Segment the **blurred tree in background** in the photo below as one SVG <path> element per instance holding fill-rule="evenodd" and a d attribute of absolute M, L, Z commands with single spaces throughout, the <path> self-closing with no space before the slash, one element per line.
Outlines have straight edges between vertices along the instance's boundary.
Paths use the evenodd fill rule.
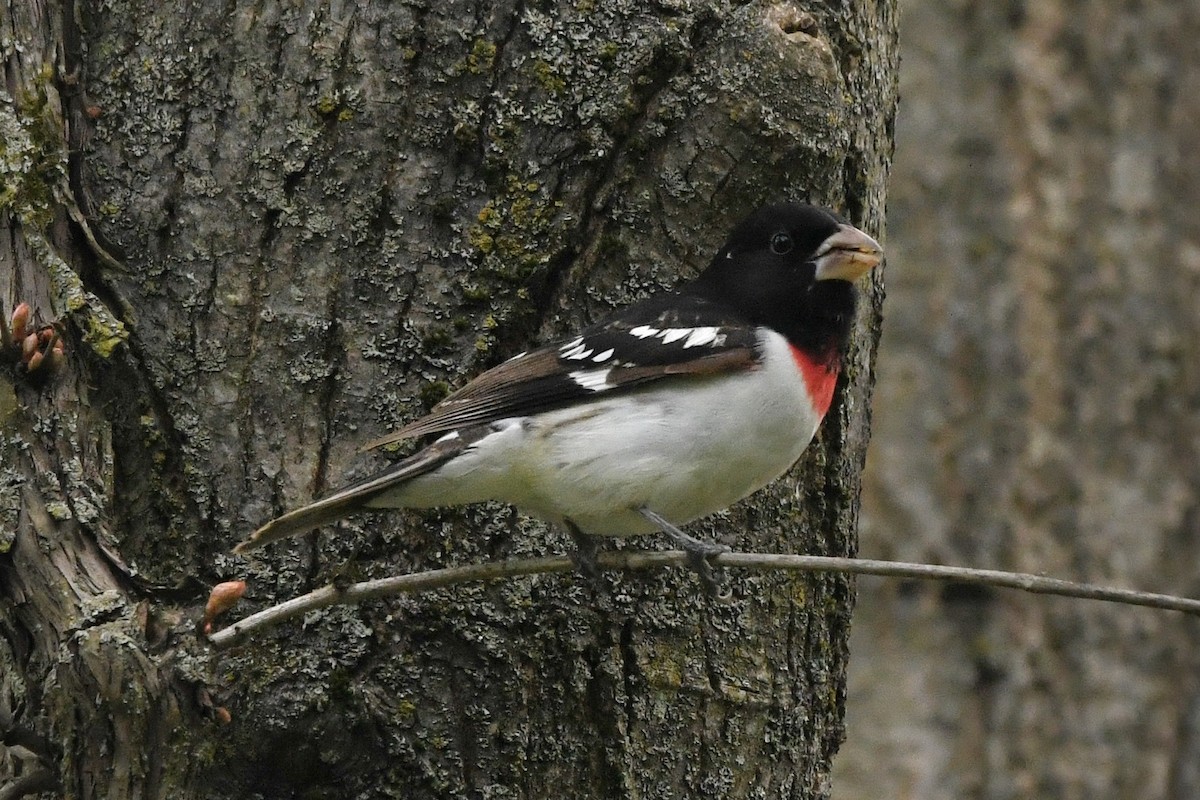
<path fill-rule="evenodd" d="M 1190 2 L 980 2 L 904 0 L 901 21 L 902 70 L 896 158 L 889 196 L 889 290 L 864 499 L 861 555 L 1025 571 L 1200 597 L 1200 79 L 1200 6 Z M 863 579 L 855 618 L 847 742 L 838 758 L 834 792 L 839 800 L 1005 798 L 1200 798 L 1200 627 L 1178 614 L 1003 592 Z"/>

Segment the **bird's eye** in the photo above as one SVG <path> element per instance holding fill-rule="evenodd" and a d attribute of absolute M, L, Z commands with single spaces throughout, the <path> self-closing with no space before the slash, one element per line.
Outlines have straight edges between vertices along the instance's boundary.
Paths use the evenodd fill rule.
<path fill-rule="evenodd" d="M 792 251 L 793 247 L 793 240 L 787 233 L 781 232 L 775 234 L 772 238 L 770 244 L 771 251 L 778 255 L 783 255 Z"/>

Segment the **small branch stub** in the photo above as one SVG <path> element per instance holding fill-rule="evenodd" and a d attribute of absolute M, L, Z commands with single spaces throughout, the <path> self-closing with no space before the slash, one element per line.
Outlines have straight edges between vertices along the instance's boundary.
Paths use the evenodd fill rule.
<path fill-rule="evenodd" d="M 212 624 L 216 617 L 233 607 L 246 591 L 247 585 L 245 581 L 237 580 L 220 583 L 214 586 L 207 601 L 201 624 L 205 634 L 210 634 L 212 630 Z"/>

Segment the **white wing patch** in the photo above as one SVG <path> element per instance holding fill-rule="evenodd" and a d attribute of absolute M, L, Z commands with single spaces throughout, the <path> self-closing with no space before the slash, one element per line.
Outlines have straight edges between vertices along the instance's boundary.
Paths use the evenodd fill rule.
<path fill-rule="evenodd" d="M 580 370 L 569 373 L 569 377 L 577 383 L 581 387 L 590 391 L 597 392 L 610 388 L 607 380 L 612 368 L 606 369 L 600 369 Z"/>
<path fill-rule="evenodd" d="M 707 326 L 705 327 L 698 327 L 690 329 L 690 332 L 683 345 L 683 349 L 699 346 L 716 344 L 719 336 L 719 328 Z M 720 336 L 721 343 L 724 341 L 724 337 Z"/>
<path fill-rule="evenodd" d="M 595 348 L 588 348 L 581 337 L 561 347 L 560 348 L 560 357 L 564 359 L 573 360 L 584 360 L 588 358 L 595 352 Z"/>
<path fill-rule="evenodd" d="M 726 335 L 721 333 L 719 327 L 707 326 L 668 328 L 658 329 L 645 324 L 628 330 L 628 334 L 642 340 L 653 338 L 659 339 L 665 346 L 681 341 L 683 349 L 708 346 L 719 347 L 725 345 Z M 584 337 L 578 337 L 558 347 L 559 357 L 564 360 L 585 361 L 601 364 L 613 358 L 616 353 L 616 348 L 609 348 L 598 352 L 596 347 L 589 347 Z M 594 371 L 584 371 L 570 374 L 581 385 L 594 388 L 584 382 L 593 380 Z M 588 376 L 583 379 L 577 376 Z"/>
<path fill-rule="evenodd" d="M 664 344 L 670 344 L 689 335 L 693 329 L 687 328 L 666 329 L 660 334 Z"/>
<path fill-rule="evenodd" d="M 683 349 L 701 346 L 710 346 L 717 347 L 723 345 L 726 339 L 725 335 L 721 334 L 719 328 L 714 326 L 704 326 L 681 328 L 656 329 L 647 325 L 643 325 L 628 330 L 629 334 L 640 339 L 652 338 L 660 338 L 664 344 L 670 344 L 683 339 Z"/>

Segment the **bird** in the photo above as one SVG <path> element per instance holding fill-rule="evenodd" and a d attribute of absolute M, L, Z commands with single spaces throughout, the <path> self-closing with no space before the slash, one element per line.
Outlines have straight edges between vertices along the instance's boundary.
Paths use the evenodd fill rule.
<path fill-rule="evenodd" d="M 729 549 L 685 534 L 681 526 L 727 507 L 777 479 L 801 457 L 830 407 L 838 375 L 846 356 L 856 308 L 856 281 L 880 263 L 884 254 L 877 241 L 827 208 L 798 203 L 775 203 L 758 208 L 737 224 L 709 264 L 692 281 L 634 304 L 566 339 L 523 352 L 480 374 L 434 407 L 430 413 L 363 447 L 369 450 L 424 436 L 432 441 L 377 474 L 271 520 L 234 548 L 239 554 L 370 509 L 454 506 L 496 499 L 570 531 L 580 546 L 606 536 L 623 537 L 661 532 L 689 553 L 689 562 L 705 577 L 708 556 Z"/>

